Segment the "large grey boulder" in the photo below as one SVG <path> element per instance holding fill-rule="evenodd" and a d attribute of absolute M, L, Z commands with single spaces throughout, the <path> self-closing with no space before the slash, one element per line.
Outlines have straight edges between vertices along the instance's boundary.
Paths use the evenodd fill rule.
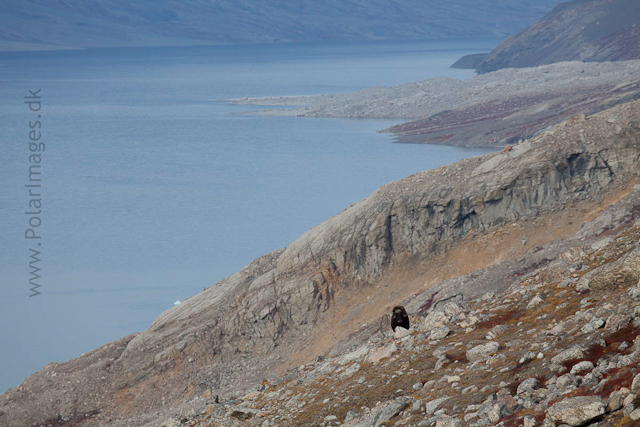
<path fill-rule="evenodd" d="M 479 345 L 474 347 L 466 352 L 466 356 L 469 361 L 472 362 L 484 360 L 495 354 L 499 351 L 500 347 L 499 342 L 492 341 L 485 344 Z"/>
<path fill-rule="evenodd" d="M 574 359 L 579 359 L 584 357 L 585 355 L 584 351 L 581 346 L 575 345 L 561 352 L 552 358 L 552 363 L 556 364 L 560 364 L 566 361 Z"/>
<path fill-rule="evenodd" d="M 605 404 L 599 396 L 579 396 L 565 399 L 555 404 L 546 410 L 547 418 L 553 427 L 563 424 L 567 424 L 571 426 L 582 426 L 605 413 Z"/>
<path fill-rule="evenodd" d="M 345 427 L 378 427 L 395 416 L 411 404 L 411 399 L 403 396 L 381 404 L 375 408 L 369 413 L 362 417 L 349 423 L 344 424 Z"/>

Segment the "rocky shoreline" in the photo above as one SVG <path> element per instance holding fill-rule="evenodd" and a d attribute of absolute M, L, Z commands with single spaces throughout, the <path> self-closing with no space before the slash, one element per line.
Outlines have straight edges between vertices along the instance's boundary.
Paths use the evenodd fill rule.
<path fill-rule="evenodd" d="M 638 98 L 640 94 L 640 60 L 605 63 L 566 62 L 525 69 L 506 69 L 473 77 L 464 81 L 441 77 L 392 87 L 372 87 L 354 93 L 312 96 L 229 99 L 232 104 L 282 106 L 286 109 L 272 109 L 248 113 L 264 115 L 291 115 L 303 117 L 366 118 L 386 118 L 416 120 L 385 130 L 396 134 L 399 142 L 468 145 L 504 146 L 533 136 L 551 126 L 578 114 L 592 114 L 617 104 Z"/>

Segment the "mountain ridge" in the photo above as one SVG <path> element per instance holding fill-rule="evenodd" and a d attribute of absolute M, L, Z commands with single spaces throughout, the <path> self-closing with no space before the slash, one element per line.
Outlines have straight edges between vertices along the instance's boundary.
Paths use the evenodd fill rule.
<path fill-rule="evenodd" d="M 518 68 L 531 67 L 565 61 L 575 61 L 596 62 L 640 59 L 640 51 L 638 47 L 640 37 L 640 3 L 634 0 L 574 0 L 557 6 L 542 18 L 521 32 L 506 39 L 482 60 L 475 70 L 480 74 L 507 68 Z"/>
<path fill-rule="evenodd" d="M 503 0 L 497 2 L 461 0 L 450 2 L 440 0 L 430 3 L 428 8 L 419 0 L 398 0 L 363 3 L 356 0 L 341 2 L 334 0 L 319 3 L 308 0 L 292 3 L 281 0 L 267 0 L 257 3 L 244 0 L 188 0 L 177 2 L 171 0 L 149 1 L 100 0 L 91 2 L 83 0 L 7 0 L 0 4 L 0 48 L 25 49 L 28 45 L 44 47 L 68 47 L 153 46 L 194 44 L 298 42 L 319 41 L 361 41 L 401 39 L 504 37 L 522 29 L 556 5 L 560 0 L 520 0 L 516 3 Z"/>

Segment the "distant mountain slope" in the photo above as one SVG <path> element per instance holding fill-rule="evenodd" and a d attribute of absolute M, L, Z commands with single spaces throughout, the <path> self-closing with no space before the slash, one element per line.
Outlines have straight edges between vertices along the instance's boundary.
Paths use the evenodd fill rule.
<path fill-rule="evenodd" d="M 580 60 L 585 61 L 610 61 L 636 59 L 640 59 L 640 0 L 576 0 L 571 2 L 560 4 L 543 18 L 522 32 L 505 40 L 478 65 L 477 72 L 484 73 L 504 68 L 521 68 L 549 64 L 562 61 Z"/>
<path fill-rule="evenodd" d="M 293 41 L 325 41 L 507 36 L 521 30 L 558 4 L 560 0 L 433 0 L 426 2 L 419 0 L 326 0 L 322 1 L 300 0 L 295 2 L 282 0 L 91 0 L 3 0 L 0 4 L 0 47 L 8 48 L 24 44 L 75 47 L 166 45 L 200 42 L 213 43 L 243 43 Z"/>

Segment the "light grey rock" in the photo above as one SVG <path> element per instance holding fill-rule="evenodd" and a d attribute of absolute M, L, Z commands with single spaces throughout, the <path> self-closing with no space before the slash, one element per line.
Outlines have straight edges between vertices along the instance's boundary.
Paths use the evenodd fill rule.
<path fill-rule="evenodd" d="M 368 362 L 375 364 L 381 360 L 389 357 L 399 349 L 395 343 L 391 343 L 381 348 L 371 352 L 367 357 Z"/>
<path fill-rule="evenodd" d="M 443 397 L 427 402 L 425 405 L 425 411 L 427 415 L 431 415 L 435 413 L 438 409 L 442 403 L 449 399 L 449 397 Z"/>
<path fill-rule="evenodd" d="M 451 317 L 440 311 L 433 310 L 426 316 L 421 326 L 422 330 L 429 332 L 434 329 L 442 327 L 450 323 Z"/>
<path fill-rule="evenodd" d="M 637 394 L 640 392 L 640 373 L 633 378 L 633 380 L 631 386 L 631 391 Z"/>
<path fill-rule="evenodd" d="M 354 363 L 342 372 L 340 374 L 340 378 L 344 379 L 350 377 L 360 370 L 361 366 L 360 364 L 356 363 Z"/>
<path fill-rule="evenodd" d="M 410 335 L 411 333 L 409 330 L 404 328 L 400 326 L 397 326 L 394 333 L 394 338 L 397 339 L 401 339 L 406 337 Z"/>
<path fill-rule="evenodd" d="M 579 383 L 579 378 L 574 375 L 570 373 L 568 373 L 563 375 L 558 378 L 555 384 L 559 389 L 575 388 L 577 387 Z"/>
<path fill-rule="evenodd" d="M 566 287 L 571 285 L 577 281 L 577 279 L 573 278 L 564 278 L 560 283 L 558 286 L 562 288 L 562 287 Z"/>
<path fill-rule="evenodd" d="M 628 416 L 636 409 L 634 404 L 633 403 L 629 403 L 623 406 L 623 414 L 627 416 Z"/>
<path fill-rule="evenodd" d="M 459 382 L 461 379 L 462 378 L 458 375 L 445 375 L 441 378 L 440 382 L 445 382 L 450 384 L 453 383 Z"/>
<path fill-rule="evenodd" d="M 609 237 L 606 237 L 595 242 L 591 245 L 591 249 L 595 251 L 601 249 L 606 246 L 612 242 L 613 242 L 613 238 Z"/>
<path fill-rule="evenodd" d="M 492 341 L 485 344 L 479 345 L 474 347 L 466 352 L 466 357 L 470 362 L 474 362 L 484 360 L 495 354 L 499 351 L 500 347 L 499 342 Z"/>
<path fill-rule="evenodd" d="M 438 357 L 438 359 L 434 368 L 437 372 L 438 371 L 448 362 L 448 359 L 445 355 Z"/>
<path fill-rule="evenodd" d="M 631 297 L 635 300 L 640 300 L 640 287 L 636 286 L 637 287 L 630 288 L 628 292 Z"/>
<path fill-rule="evenodd" d="M 561 352 L 550 360 L 555 364 L 560 364 L 564 362 L 572 359 L 576 359 L 583 358 L 585 355 L 584 351 L 580 345 L 575 345 Z"/>
<path fill-rule="evenodd" d="M 624 399 L 628 394 L 623 392 L 620 390 L 615 390 L 610 394 L 606 408 L 607 412 L 614 412 L 622 408 Z"/>
<path fill-rule="evenodd" d="M 446 415 L 441 415 L 436 423 L 436 427 L 462 427 L 462 423 L 460 419 Z"/>
<path fill-rule="evenodd" d="M 342 365 L 362 360 L 370 351 L 369 347 L 366 345 L 362 345 L 356 350 L 338 357 L 335 363 L 339 365 Z"/>
<path fill-rule="evenodd" d="M 470 412 L 466 414 L 465 414 L 463 418 L 463 422 L 464 421 L 467 423 L 471 420 L 478 417 L 478 412 Z"/>
<path fill-rule="evenodd" d="M 623 406 L 626 407 L 630 405 L 633 405 L 633 403 L 637 397 L 637 394 L 635 393 L 630 393 L 626 395 L 623 401 Z"/>
<path fill-rule="evenodd" d="M 506 404 L 505 404 L 499 402 L 495 404 L 487 414 L 489 419 L 492 423 L 497 423 L 501 419 L 510 415 L 511 415 L 511 412 Z"/>
<path fill-rule="evenodd" d="M 449 327 L 445 326 L 443 326 L 436 328 L 432 329 L 428 339 L 431 340 L 439 340 L 444 338 L 448 336 L 450 332 L 451 331 Z"/>
<path fill-rule="evenodd" d="M 615 332 L 624 327 L 628 325 L 632 319 L 630 315 L 626 315 L 617 313 L 613 313 L 606 319 L 605 329 L 611 332 Z"/>
<path fill-rule="evenodd" d="M 536 352 L 532 351 L 528 351 L 519 359 L 519 363 L 522 364 L 535 359 L 537 358 L 537 356 Z"/>
<path fill-rule="evenodd" d="M 494 299 L 495 297 L 495 293 L 490 291 L 485 293 L 481 296 L 481 301 L 490 301 Z"/>
<path fill-rule="evenodd" d="M 544 302 L 544 300 L 540 295 L 536 295 L 535 297 L 531 299 L 531 301 L 527 304 L 527 308 L 530 309 L 536 307 Z"/>
<path fill-rule="evenodd" d="M 586 373 L 587 371 L 591 371 L 595 368 L 594 364 L 590 361 L 582 361 L 573 366 L 570 372 L 570 373 L 574 375 L 578 375 Z"/>
<path fill-rule="evenodd" d="M 352 410 L 349 410 L 345 416 L 344 422 L 347 423 L 351 422 L 352 421 L 357 417 L 357 413 L 355 410 L 351 409 Z"/>
<path fill-rule="evenodd" d="M 498 325 L 493 328 L 486 334 L 485 339 L 489 340 L 493 340 L 504 334 L 508 329 L 508 327 L 504 325 Z"/>
<path fill-rule="evenodd" d="M 581 328 L 582 333 L 587 333 L 592 332 L 604 326 L 605 322 L 603 319 L 597 318 L 593 318 L 592 320 Z"/>
<path fill-rule="evenodd" d="M 605 406 L 600 397 L 596 396 L 579 396 L 565 399 L 549 407 L 545 412 L 548 419 L 553 427 L 563 424 L 567 424 L 571 426 L 581 426 L 602 415 L 605 413 Z"/>
<path fill-rule="evenodd" d="M 390 419 L 397 415 L 411 404 L 411 399 L 403 396 L 384 403 L 376 407 L 359 419 L 344 424 L 344 426 L 355 427 L 378 427 Z"/>
<path fill-rule="evenodd" d="M 478 391 L 478 387 L 474 384 L 471 385 L 466 387 L 460 392 L 463 394 L 474 393 L 472 392 Z"/>
<path fill-rule="evenodd" d="M 583 276 L 583 277 L 579 279 L 575 286 L 576 291 L 578 292 L 582 292 L 586 291 L 590 289 L 590 282 L 588 278 Z"/>
<path fill-rule="evenodd" d="M 525 392 L 531 392 L 541 387 L 541 385 L 539 381 L 535 378 L 529 378 L 522 381 L 518 386 L 516 395 L 517 394 L 521 394 Z"/>

